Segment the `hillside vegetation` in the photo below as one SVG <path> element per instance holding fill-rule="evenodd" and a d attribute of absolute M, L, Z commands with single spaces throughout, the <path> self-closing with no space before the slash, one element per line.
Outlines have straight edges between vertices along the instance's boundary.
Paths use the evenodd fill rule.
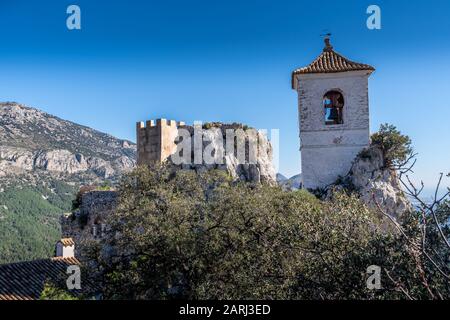
<path fill-rule="evenodd" d="M 59 215 L 70 210 L 74 195 L 81 185 L 99 184 L 116 181 L 124 173 L 135 167 L 136 146 L 132 143 L 75 123 L 67 121 L 33 108 L 12 102 L 0 103 L 0 263 L 46 258 L 53 256 L 54 246 L 60 236 Z"/>
<path fill-rule="evenodd" d="M 303 190 L 288 192 L 277 186 L 234 181 L 224 173 L 213 170 L 198 174 L 190 170 L 175 171 L 166 166 L 151 168 L 139 167 L 121 180 L 119 208 L 109 217 L 107 224 L 111 229 L 103 244 L 95 243 L 87 250 L 95 267 L 90 274 L 95 275 L 100 269 L 104 273 L 97 279 L 103 285 L 105 298 L 110 299 L 393 299 L 450 299 L 450 227 L 448 223 L 450 215 L 450 190 L 430 204 L 424 203 L 415 208 L 409 206 L 395 219 L 380 206 L 368 206 L 354 188 L 336 188 L 324 201 Z M 411 157 L 410 139 L 391 126 L 382 126 L 373 143 L 382 149 L 386 167 L 401 178 L 410 172 L 411 166 L 406 164 Z M 420 189 L 405 185 L 406 193 L 419 200 Z M 441 173 L 436 193 L 443 177 Z"/>
<path fill-rule="evenodd" d="M 199 175 L 191 171 L 174 171 L 164 168 L 139 168 L 123 180 L 120 189 L 120 204 L 118 210 L 107 220 L 112 232 L 105 244 L 106 251 L 94 243 L 89 250 L 92 261 L 99 262 L 105 273 L 99 280 L 103 280 L 104 297 L 108 299 L 358 299 L 394 299 L 405 298 L 402 289 L 415 298 L 429 298 L 450 297 L 449 282 L 424 255 L 418 254 L 418 248 L 409 240 L 418 238 L 422 232 L 419 212 L 408 212 L 401 223 L 402 233 L 381 213 L 368 208 L 357 197 L 336 191 L 331 200 L 323 202 L 304 190 L 285 192 L 279 187 L 246 183 L 235 183 L 222 173 L 211 171 Z M 448 260 L 449 252 L 435 227 L 427 231 L 426 251 Z M 380 267 L 381 287 L 376 290 L 368 289 L 368 268 L 374 265 Z M 448 216 L 450 207 L 447 201 L 440 205 L 439 220 Z M 105 256 L 105 252 L 115 252 L 113 256 Z M 444 231 L 447 237 L 450 233 L 447 227 Z"/>
<path fill-rule="evenodd" d="M 46 258 L 50 257 L 54 255 L 54 246 L 60 235 L 59 218 L 62 212 L 66 212 L 70 210 L 70 206 L 73 196 L 74 188 L 57 181 L 53 181 L 52 189 L 46 187 L 38 186 L 11 187 L 0 193 L 0 263 Z"/>

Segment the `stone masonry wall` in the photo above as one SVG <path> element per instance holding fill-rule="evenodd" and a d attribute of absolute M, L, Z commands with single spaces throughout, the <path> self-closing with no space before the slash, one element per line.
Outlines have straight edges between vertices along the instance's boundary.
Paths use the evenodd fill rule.
<path fill-rule="evenodd" d="M 106 235 L 108 226 L 105 223 L 109 215 L 113 213 L 117 206 L 118 194 L 114 191 L 91 191 L 82 195 L 80 208 L 69 214 L 61 217 L 61 225 L 62 237 L 69 237 L 73 239 L 75 243 L 75 257 L 83 261 L 87 261 L 84 256 L 85 252 L 85 247 L 93 241 L 100 242 Z"/>
<path fill-rule="evenodd" d="M 228 129 L 233 130 L 240 130 L 245 133 L 243 124 L 230 124 L 214 123 L 207 129 L 200 127 L 198 134 L 202 140 L 199 144 L 195 144 L 194 127 L 181 122 L 161 119 L 156 121 L 147 121 L 146 125 L 142 122 L 137 122 L 137 141 L 138 165 L 162 163 L 167 160 L 170 163 L 178 165 L 183 169 L 189 169 L 199 171 L 214 169 L 226 170 L 234 179 L 243 181 L 254 182 L 262 182 L 272 184 L 276 184 L 276 175 L 272 160 L 273 156 L 271 143 L 263 133 L 252 130 L 257 133 L 255 137 L 251 137 L 247 134 L 247 143 L 251 140 L 257 147 L 256 163 L 249 163 L 248 155 L 249 149 L 247 145 L 245 148 L 247 155 L 244 163 L 240 163 L 235 155 L 226 155 L 221 163 L 208 164 L 204 161 L 200 160 L 198 164 L 193 161 L 179 165 L 171 156 L 179 153 L 178 147 L 182 145 L 183 138 L 178 129 L 184 128 L 191 137 L 191 160 L 195 159 L 194 153 L 202 155 L 205 150 L 210 149 L 217 151 L 217 154 L 225 154 L 226 146 L 226 132 Z"/>
<path fill-rule="evenodd" d="M 168 158 L 172 154 L 176 151 L 176 145 L 174 141 L 177 136 L 178 126 L 183 126 L 184 122 L 176 122 L 172 120 L 160 119 L 156 120 L 156 122 L 153 120 L 147 121 L 144 126 L 144 122 L 138 122 L 136 135 L 137 137 L 137 165 L 162 162 Z"/>
<path fill-rule="evenodd" d="M 345 176 L 349 171 L 356 156 L 361 150 L 369 145 L 369 118 L 368 95 L 368 74 L 363 72 L 347 72 L 343 73 L 298 76 L 298 97 L 302 170 L 304 186 L 309 189 L 323 188 L 332 183 L 340 176 Z M 323 105 L 323 97 L 329 90 L 335 90 L 341 92 L 344 98 L 343 119 L 343 124 L 337 125 L 325 125 L 325 111 Z"/>

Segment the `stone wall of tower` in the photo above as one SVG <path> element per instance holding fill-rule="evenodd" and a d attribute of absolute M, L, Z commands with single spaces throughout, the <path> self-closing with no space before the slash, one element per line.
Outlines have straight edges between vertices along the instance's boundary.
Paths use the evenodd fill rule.
<path fill-rule="evenodd" d="M 336 181 L 339 176 L 344 176 L 349 172 L 352 163 L 358 153 L 365 147 L 369 146 L 369 114 L 368 91 L 368 73 L 363 71 L 328 74 L 318 74 L 298 75 L 298 95 L 302 172 L 303 186 L 309 189 L 322 188 Z M 330 90 L 340 91 L 343 95 L 345 103 L 343 111 L 343 124 L 335 125 L 325 125 L 325 110 L 323 106 L 323 97 Z"/>
<path fill-rule="evenodd" d="M 114 191 L 91 191 L 86 193 L 82 194 L 80 207 L 71 213 L 62 215 L 60 218 L 62 236 L 73 239 L 75 243 L 74 256 L 81 261 L 87 261 L 90 259 L 85 255 L 89 252 L 85 250 L 95 242 L 100 243 L 104 241 L 110 227 L 107 225 L 108 217 L 112 215 L 116 209 L 118 201 L 118 192 Z"/>
<path fill-rule="evenodd" d="M 175 140 L 178 135 L 178 126 L 184 125 L 184 123 L 171 120 L 159 119 L 155 121 L 153 120 L 147 121 L 144 125 L 144 122 L 138 122 L 136 135 L 137 137 L 137 161 L 138 165 L 160 163 L 164 161 L 172 154 L 176 151 L 176 147 Z"/>

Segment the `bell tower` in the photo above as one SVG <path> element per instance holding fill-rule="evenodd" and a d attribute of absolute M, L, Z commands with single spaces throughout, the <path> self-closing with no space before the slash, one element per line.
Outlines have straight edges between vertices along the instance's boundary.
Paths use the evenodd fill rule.
<path fill-rule="evenodd" d="M 375 69 L 369 65 L 351 61 L 334 51 L 328 35 L 325 39 L 325 46 L 322 53 L 311 63 L 305 67 L 294 70 L 292 74 L 292 88 L 298 92 L 298 102 L 302 173 L 303 187 L 309 189 L 323 188 L 335 182 L 339 176 L 344 176 L 349 172 L 352 163 L 356 156 L 361 150 L 369 145 L 369 119 L 368 78 Z"/>

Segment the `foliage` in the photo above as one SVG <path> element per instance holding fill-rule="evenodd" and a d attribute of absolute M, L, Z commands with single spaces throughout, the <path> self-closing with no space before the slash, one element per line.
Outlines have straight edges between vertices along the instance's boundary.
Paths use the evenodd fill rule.
<path fill-rule="evenodd" d="M 110 181 L 105 181 L 104 183 L 96 188 L 97 191 L 109 191 L 113 189 L 113 188 Z"/>
<path fill-rule="evenodd" d="M 7 188 L 0 193 L 0 263 L 5 263 L 43 258 L 47 258 L 54 255 L 54 246 L 56 242 L 60 237 L 60 231 L 59 218 L 62 213 L 70 210 L 70 204 L 72 199 L 73 189 L 66 184 L 56 181 L 51 181 L 45 185 L 31 186 L 23 187 L 19 185 L 13 187 Z"/>
<path fill-rule="evenodd" d="M 214 128 L 219 128 L 225 125 L 226 126 L 231 126 L 242 129 L 245 131 L 249 129 L 250 127 L 247 125 L 235 122 L 231 124 L 227 124 L 219 122 L 207 122 L 202 125 L 202 129 L 204 129 L 208 130 Z"/>
<path fill-rule="evenodd" d="M 378 132 L 374 133 L 371 137 L 372 144 L 380 147 L 383 153 L 386 167 L 397 168 L 403 166 L 413 155 L 413 150 L 411 146 L 411 140 L 408 136 L 404 135 L 392 125 L 386 124 L 382 124 Z"/>
<path fill-rule="evenodd" d="M 176 298 L 199 299 L 359 299 L 404 298 L 396 285 L 383 274 L 382 290 L 370 290 L 366 288 L 367 267 L 377 265 L 389 272 L 389 276 L 405 283 L 416 291 L 418 296 L 426 296 L 413 256 L 407 252 L 407 242 L 401 234 L 391 231 L 377 213 L 371 211 L 355 197 L 337 193 L 331 201 L 323 202 L 305 191 L 285 192 L 277 187 L 232 182 L 224 173 L 210 171 L 199 175 L 192 171 L 173 172 L 165 167 L 148 169 L 142 166 L 124 178 L 120 187 L 120 206 L 108 222 L 116 236 L 110 238 L 107 244 L 116 248 L 118 256 L 113 260 L 103 260 L 99 250 L 92 250 L 98 253 L 91 257 L 99 262 L 104 273 L 104 297 L 108 299 L 171 299 Z M 432 285 L 445 287 L 445 280 L 433 274 Z M 412 222 L 407 229 L 413 234 L 419 230 Z"/>
<path fill-rule="evenodd" d="M 403 216 L 400 223 L 390 218 L 392 223 L 401 235 L 406 253 L 413 258 L 412 268 L 416 271 L 417 278 L 411 279 L 404 276 L 399 279 L 390 278 L 396 289 L 401 292 L 407 298 L 412 300 L 419 299 L 448 299 L 450 295 L 450 187 L 441 193 L 441 185 L 444 175 L 441 173 L 432 198 L 425 200 L 421 195 L 424 188 L 422 181 L 420 189 L 413 184 L 407 174 L 412 171 L 415 161 L 405 169 L 399 170 L 399 179 L 406 193 L 416 204 L 413 211 Z M 387 216 L 386 212 L 379 211 Z"/>
<path fill-rule="evenodd" d="M 46 282 L 40 296 L 40 300 L 80 300 L 76 297 L 75 297 L 66 291 L 52 284 L 53 283 Z"/>

